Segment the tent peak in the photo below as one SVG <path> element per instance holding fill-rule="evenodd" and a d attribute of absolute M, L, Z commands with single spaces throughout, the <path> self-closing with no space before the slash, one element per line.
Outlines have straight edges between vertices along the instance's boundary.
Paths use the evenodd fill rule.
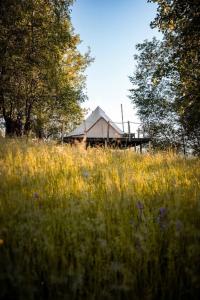
<path fill-rule="evenodd" d="M 103 111 L 104 112 L 100 106 L 97 106 L 94 111 Z"/>

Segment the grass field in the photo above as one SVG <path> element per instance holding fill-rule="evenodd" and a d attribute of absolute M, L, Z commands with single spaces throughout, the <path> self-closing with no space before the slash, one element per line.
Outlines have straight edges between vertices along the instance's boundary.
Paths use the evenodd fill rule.
<path fill-rule="evenodd" d="M 27 300 L 38 299 L 134 299 L 164 299 L 168 300 L 189 299 L 199 299 L 200 295 L 200 160 L 196 158 L 186 159 L 170 153 L 164 153 L 139 155 L 129 151 L 117 151 L 97 149 L 86 150 L 71 147 L 7 141 L 1 139 L 0 144 L 0 299 Z"/>

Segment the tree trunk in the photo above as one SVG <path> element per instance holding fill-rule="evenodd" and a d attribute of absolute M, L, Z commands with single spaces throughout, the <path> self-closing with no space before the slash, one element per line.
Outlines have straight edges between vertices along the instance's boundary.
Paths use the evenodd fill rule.
<path fill-rule="evenodd" d="M 15 122 L 15 133 L 17 137 L 19 137 L 23 135 L 23 126 L 22 119 L 21 115 L 18 115 L 17 120 Z"/>
<path fill-rule="evenodd" d="M 8 137 L 14 137 L 15 133 L 15 121 L 11 119 L 13 118 L 9 117 L 4 117 L 5 123 L 5 136 Z"/>
<path fill-rule="evenodd" d="M 31 128 L 31 121 L 28 119 L 27 119 L 24 126 L 24 135 L 27 135 L 28 136 L 30 132 Z"/>
<path fill-rule="evenodd" d="M 8 116 L 4 117 L 5 123 L 5 136 L 8 137 L 13 137 L 17 136 L 18 137 L 22 136 L 23 132 L 23 126 L 20 115 L 17 118 L 17 120 L 14 120 L 10 117 L 6 117 Z"/>

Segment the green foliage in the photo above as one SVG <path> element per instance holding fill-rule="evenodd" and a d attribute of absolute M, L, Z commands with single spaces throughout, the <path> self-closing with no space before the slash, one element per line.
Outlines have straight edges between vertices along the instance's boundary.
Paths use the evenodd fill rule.
<path fill-rule="evenodd" d="M 58 146 L 10 141 L 1 140 L 0 147 L 0 294 L 1 299 L 131 299 L 172 299 L 199 299 L 200 291 L 200 273 L 199 264 L 200 248 L 199 244 L 200 218 L 199 195 L 200 163 L 198 158 L 187 159 L 168 153 L 141 156 L 129 151 L 116 151 L 97 149 L 83 150 L 66 146 Z"/>
<path fill-rule="evenodd" d="M 24 1 L 14 0 L 0 2 L 0 79 L 0 114 L 4 117 L 6 124 L 7 134 L 13 135 L 15 133 L 19 135 L 30 132 L 31 127 L 34 128 L 34 120 L 41 124 L 42 129 L 50 127 L 55 119 L 66 118 L 70 115 L 71 120 L 79 118 L 81 114 L 80 103 L 85 100 L 84 89 L 84 78 L 83 73 L 85 69 L 90 61 L 89 54 L 81 55 L 77 49 L 80 39 L 78 35 L 74 34 L 70 18 L 70 12 L 69 8 L 73 1 L 65 0 L 48 1 L 40 0 L 36 1 L 30 0 Z M 41 111 L 46 115 L 40 119 Z"/>
<path fill-rule="evenodd" d="M 175 68 L 178 70 L 180 78 L 180 83 L 177 87 L 177 93 L 176 102 L 181 122 L 187 134 L 193 148 L 198 152 L 200 151 L 199 143 L 200 137 L 200 125 L 199 121 L 200 117 L 200 84 L 199 86 L 200 78 L 200 49 L 199 45 L 200 39 L 200 24 L 199 20 L 200 14 L 200 9 L 199 0 L 149 0 L 149 2 L 154 2 L 158 4 L 157 15 L 155 19 L 152 23 L 152 27 L 158 27 L 164 34 L 167 43 L 167 47 L 173 49 L 173 59 Z"/>
<path fill-rule="evenodd" d="M 175 97 L 176 97 L 175 88 L 179 82 L 179 76 L 177 71 L 173 69 L 172 54 L 168 48 L 165 41 L 160 41 L 153 37 L 152 41 L 145 41 L 141 44 L 137 44 L 136 47 L 138 54 L 134 57 L 137 63 L 135 72 L 130 78 L 133 87 L 130 91 L 130 98 L 137 110 L 138 114 L 144 125 L 144 128 L 151 137 L 155 147 L 163 148 L 170 147 L 180 147 L 182 142 L 182 137 L 180 134 L 180 127 L 178 115 L 176 110 Z"/>

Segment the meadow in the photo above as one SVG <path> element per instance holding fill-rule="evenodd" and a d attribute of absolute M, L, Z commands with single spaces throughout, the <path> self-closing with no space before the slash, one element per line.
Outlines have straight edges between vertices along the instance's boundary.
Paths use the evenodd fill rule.
<path fill-rule="evenodd" d="M 66 145 L 50 145 L 0 139 L 0 299 L 28 300 L 39 299 L 129 299 L 133 300 L 144 299 L 150 300 L 157 299 L 175 300 L 182 299 L 199 299 L 200 295 L 200 160 L 196 158 L 185 158 L 170 152 L 140 155 L 130 151 L 117 151 L 106 149 L 92 149 L 72 148 Z"/>

